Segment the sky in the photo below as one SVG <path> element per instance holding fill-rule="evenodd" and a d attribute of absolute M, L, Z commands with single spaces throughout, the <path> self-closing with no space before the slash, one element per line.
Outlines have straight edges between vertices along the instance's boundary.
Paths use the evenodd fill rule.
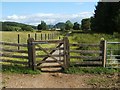
<path fill-rule="evenodd" d="M 74 22 L 78 22 L 80 23 L 83 18 L 87 18 L 91 17 L 94 13 L 95 7 L 97 4 L 97 2 L 2 2 L 2 21 L 10 21 L 23 23 L 33 25 L 38 25 L 41 21 L 45 21 L 48 24 L 55 24 L 59 22 L 67 22 L 65 21 L 69 20 L 74 23 Z"/>

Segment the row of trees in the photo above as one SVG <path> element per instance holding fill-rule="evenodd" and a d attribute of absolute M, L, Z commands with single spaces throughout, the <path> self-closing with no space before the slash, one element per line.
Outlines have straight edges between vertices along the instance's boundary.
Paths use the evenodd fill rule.
<path fill-rule="evenodd" d="M 68 20 L 64 23 L 65 22 L 60 22 L 55 25 L 48 25 L 43 21 L 40 22 L 42 23 L 38 25 L 37 28 L 39 30 L 44 30 L 51 29 L 58 28 L 63 31 L 64 30 L 72 30 L 70 29 L 77 30 L 81 30 L 79 29 L 86 30 L 90 30 L 90 26 L 91 22 L 90 24 L 90 18 L 85 18 L 87 19 L 83 19 L 81 22 L 81 26 L 78 22 L 75 22 L 74 24 L 69 20 Z"/>

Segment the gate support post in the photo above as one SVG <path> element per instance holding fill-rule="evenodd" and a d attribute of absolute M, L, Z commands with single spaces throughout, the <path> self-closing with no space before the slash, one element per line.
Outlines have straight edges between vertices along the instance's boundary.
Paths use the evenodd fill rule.
<path fill-rule="evenodd" d="M 68 37 L 64 37 L 63 39 L 64 43 L 63 48 L 64 46 L 64 68 L 65 70 L 69 68 L 70 64 L 70 60 L 69 47 L 69 42 Z"/>
<path fill-rule="evenodd" d="M 102 54 L 101 53 L 102 57 L 102 66 L 105 67 L 106 65 L 106 42 L 107 44 L 106 40 L 103 40 L 99 43 L 101 44 L 101 48 Z"/>
<path fill-rule="evenodd" d="M 32 68 L 30 69 L 35 70 L 35 45 L 33 43 L 34 39 L 33 38 L 29 38 L 27 41 L 28 47 L 28 62 L 29 68 Z"/>

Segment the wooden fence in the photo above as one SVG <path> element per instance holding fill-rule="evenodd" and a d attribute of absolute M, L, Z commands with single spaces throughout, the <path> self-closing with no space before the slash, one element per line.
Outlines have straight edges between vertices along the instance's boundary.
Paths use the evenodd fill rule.
<path fill-rule="evenodd" d="M 29 38 L 27 44 L 14 43 L 0 42 L 0 45 L 4 46 L 0 49 L 0 54 L 3 58 L 2 61 L 5 62 L 11 62 L 21 64 L 26 64 L 31 68 L 34 70 L 34 69 L 42 63 L 46 62 L 45 60 L 49 57 L 53 58 L 55 61 L 56 62 L 60 63 L 62 68 L 66 69 L 71 65 L 79 66 L 86 65 L 84 66 L 89 66 L 89 65 L 106 67 L 109 64 L 111 64 L 107 62 L 110 61 L 111 58 L 107 58 L 110 56 L 111 57 L 115 57 L 115 58 L 111 60 L 115 61 L 117 57 L 118 59 L 116 60 L 119 60 L 120 55 L 116 55 L 107 52 L 112 52 L 112 49 L 108 47 L 108 44 L 120 44 L 119 42 L 115 43 L 116 42 L 106 42 L 105 40 L 101 41 L 98 43 L 92 44 L 94 43 L 69 43 L 69 41 L 67 37 L 65 37 L 61 40 L 36 40 Z M 44 47 L 44 48 L 37 44 L 46 44 L 48 45 L 52 43 L 57 44 L 59 45 L 52 47 Z M 13 58 L 21 58 L 21 61 L 17 60 L 16 61 L 10 60 L 4 60 L 4 57 Z M 36 52 L 38 51 L 42 51 L 48 55 L 37 55 Z M 56 55 L 51 55 L 57 50 L 61 51 L 63 52 Z M 41 61 L 37 62 L 36 61 L 37 58 L 44 58 Z M 27 49 L 19 49 L 19 51 L 17 47 L 23 47 Z M 14 48 L 6 48 L 6 46 L 9 46 Z M 59 60 L 54 58 L 59 56 Z M 22 59 L 26 59 L 28 61 L 22 61 Z M 119 47 L 118 50 L 120 50 Z M 64 63 L 62 64 L 61 62 L 62 62 Z M 38 48 L 35 47 L 37 46 Z M 60 58 L 62 57 L 63 59 Z M 120 64 L 120 63 L 116 63 L 119 64 Z M 15 48 L 16 46 L 16 50 Z M 60 60 L 62 61 L 58 61 Z"/>
<path fill-rule="evenodd" d="M 27 44 L 22 44 L 14 43 L 0 42 L 1 49 L 0 50 L 0 54 L 2 57 L 2 62 L 5 62 L 19 64 L 25 64 L 26 66 L 27 62 L 22 60 L 23 59 L 29 60 L 28 59 L 28 54 L 27 56 L 28 52 L 27 50 L 17 50 L 17 47 L 22 47 L 27 48 Z M 13 58 L 20 59 L 21 59 L 21 61 L 17 60 L 13 60 Z M 8 58 L 10 59 L 5 59 Z M 23 55 L 24 54 L 26 55 Z"/>
<path fill-rule="evenodd" d="M 105 60 L 105 55 L 104 51 L 105 47 L 104 49 L 105 45 L 105 41 L 100 41 L 102 42 L 96 44 L 90 43 L 92 44 L 88 43 L 84 43 L 70 44 L 70 47 L 74 47 L 76 48 L 71 48 L 70 51 L 70 59 L 74 59 L 70 61 L 77 65 L 82 66 L 103 66 L 104 68 Z"/>
<path fill-rule="evenodd" d="M 49 34 L 43 33 L 35 33 L 34 35 L 28 34 L 27 33 L 27 37 L 26 41 L 27 43 L 27 39 L 30 38 L 34 38 L 36 40 L 52 40 L 58 37 L 59 35 L 59 33 L 47 33 Z M 19 33 L 17 36 L 17 43 L 20 44 L 22 42 L 20 42 L 22 37 L 21 37 Z M 18 50 L 20 50 L 20 47 L 18 45 Z"/>

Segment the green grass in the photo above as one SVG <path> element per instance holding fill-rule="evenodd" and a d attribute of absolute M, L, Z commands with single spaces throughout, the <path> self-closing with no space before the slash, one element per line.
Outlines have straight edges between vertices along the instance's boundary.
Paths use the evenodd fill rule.
<path fill-rule="evenodd" d="M 40 74 L 41 73 L 39 69 L 38 71 L 37 69 L 33 71 L 33 70 L 27 67 L 19 65 L 2 65 L 2 72 L 5 73 L 18 73 L 22 74 L 20 73 L 25 74 Z"/>
<path fill-rule="evenodd" d="M 92 74 L 112 74 L 120 72 L 120 69 L 107 68 L 99 67 L 92 67 L 90 68 L 91 67 L 87 68 L 83 67 L 85 68 L 81 67 L 73 67 L 75 66 L 71 67 L 67 70 L 66 69 L 65 73 L 70 74 L 83 74 L 87 73 Z"/>
<path fill-rule="evenodd" d="M 32 38 L 35 38 L 35 33 L 37 33 L 37 40 L 41 40 L 41 34 L 43 34 L 43 38 L 44 38 L 44 34 L 47 34 L 48 35 L 49 34 L 59 33 L 57 31 L 42 31 L 42 32 L 24 32 L 24 31 L 23 32 L 14 32 L 14 31 L 5 32 L 4 30 L 3 32 L 0 32 L 0 35 L 2 35 L 2 41 L 4 41 L 4 42 L 14 42 L 14 43 L 17 43 L 17 37 L 18 37 L 18 33 L 20 35 L 20 43 L 27 43 L 27 39 L 28 39 L 28 34 L 30 34 Z M 44 39 L 43 39 L 44 40 Z"/>
<path fill-rule="evenodd" d="M 119 38 L 120 38 L 120 34 L 114 33 L 113 35 L 107 34 L 91 33 L 72 33 L 69 38 L 70 38 L 70 42 L 84 43 L 99 43 L 102 38 L 104 38 L 104 40 L 111 41 L 120 41 Z"/>

